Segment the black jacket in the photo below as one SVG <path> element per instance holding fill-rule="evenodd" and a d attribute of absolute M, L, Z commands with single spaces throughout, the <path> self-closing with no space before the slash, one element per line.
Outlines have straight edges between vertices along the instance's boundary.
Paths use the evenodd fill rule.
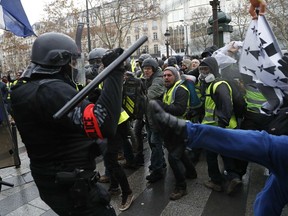
<path fill-rule="evenodd" d="M 84 122 L 88 123 L 87 118 L 89 115 L 84 116 L 84 111 L 91 102 L 85 99 L 67 115 L 59 119 L 54 119 L 53 116 L 59 110 L 78 93 L 72 83 L 63 75 L 58 73 L 54 75 L 47 75 L 34 78 L 21 85 L 16 85 L 12 90 L 11 96 L 12 108 L 15 114 L 14 118 L 24 144 L 25 144 L 31 164 L 31 172 L 36 169 L 44 172 L 71 171 L 75 169 L 93 170 L 96 168 L 95 159 L 100 153 L 99 147 L 96 143 L 96 138 L 89 138 L 84 129 Z M 105 80 L 110 87 L 103 92 L 94 107 L 90 110 L 97 119 L 98 124 L 104 137 L 114 136 L 119 118 L 120 114 L 121 98 L 121 90 L 123 79 L 123 73 L 116 71 Z"/>
<path fill-rule="evenodd" d="M 215 94 L 209 95 L 207 96 L 211 96 L 214 101 L 216 105 L 215 112 L 215 114 L 218 118 L 218 126 L 225 128 L 225 127 L 229 125 L 229 122 L 233 114 L 233 106 L 232 99 L 230 95 L 229 87 L 224 83 L 221 83 L 216 89 L 214 93 Z M 214 57 L 208 57 L 203 60 L 200 65 L 206 65 L 210 68 L 216 79 L 214 82 L 214 84 L 221 79 L 217 62 Z M 202 80 L 200 86 L 202 95 L 205 95 L 205 91 L 211 83 L 206 83 Z"/>
<path fill-rule="evenodd" d="M 185 112 L 187 110 L 188 96 L 189 96 L 188 91 L 183 88 L 179 86 L 177 89 L 176 89 L 174 102 L 169 105 L 168 105 L 164 103 L 160 103 L 164 110 L 169 113 L 175 116 L 182 116 Z"/>

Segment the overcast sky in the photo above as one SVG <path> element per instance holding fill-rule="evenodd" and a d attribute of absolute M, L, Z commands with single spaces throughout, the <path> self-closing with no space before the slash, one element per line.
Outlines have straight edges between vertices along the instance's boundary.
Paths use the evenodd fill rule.
<path fill-rule="evenodd" d="M 29 21 L 32 26 L 35 22 L 41 21 L 40 20 L 44 15 L 44 10 L 43 12 L 44 5 L 53 0 L 21 0 L 22 5 L 25 11 Z M 77 0 L 76 2 L 75 0 L 75 5 L 81 5 L 83 4 L 83 0 Z"/>
<path fill-rule="evenodd" d="M 43 11 L 44 4 L 50 0 L 21 0 L 22 5 L 25 11 L 29 21 L 32 26 L 35 22 L 39 21 L 44 12 Z"/>

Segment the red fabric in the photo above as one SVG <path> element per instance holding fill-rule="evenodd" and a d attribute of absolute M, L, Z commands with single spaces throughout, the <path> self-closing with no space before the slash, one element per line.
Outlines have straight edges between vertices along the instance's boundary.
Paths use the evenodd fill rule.
<path fill-rule="evenodd" d="M 83 116 L 84 129 L 88 137 L 93 138 L 98 138 L 103 139 L 103 136 L 99 127 L 97 119 L 94 113 L 94 104 L 90 104 L 85 108 Z"/>

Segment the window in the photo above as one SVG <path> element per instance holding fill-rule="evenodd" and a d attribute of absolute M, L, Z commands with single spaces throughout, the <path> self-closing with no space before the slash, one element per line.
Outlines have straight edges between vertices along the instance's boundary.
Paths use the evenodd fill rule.
<path fill-rule="evenodd" d="M 158 24 L 157 26 L 157 21 L 152 21 L 152 30 L 157 30 Z"/>
<path fill-rule="evenodd" d="M 159 49 L 157 44 L 155 44 L 154 47 L 154 54 L 158 54 L 159 53 Z"/>
<path fill-rule="evenodd" d="M 153 35 L 153 40 L 157 40 L 158 39 L 157 32 L 154 32 Z"/>
<path fill-rule="evenodd" d="M 143 51 L 144 50 L 148 53 L 149 53 L 149 49 L 148 45 L 146 45 L 143 47 Z"/>
<path fill-rule="evenodd" d="M 146 22 L 144 22 L 143 25 L 143 31 L 147 31 L 148 30 L 148 26 Z"/>

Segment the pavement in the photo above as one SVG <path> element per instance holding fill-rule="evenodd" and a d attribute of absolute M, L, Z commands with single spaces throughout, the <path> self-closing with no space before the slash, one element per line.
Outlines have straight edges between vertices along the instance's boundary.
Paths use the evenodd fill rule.
<path fill-rule="evenodd" d="M 129 209 L 123 212 L 118 211 L 118 207 L 120 203 L 120 196 L 112 197 L 111 203 L 115 208 L 117 215 L 124 216 L 173 216 L 177 215 L 182 216 L 253 216 L 253 202 L 257 193 L 261 190 L 267 177 L 265 168 L 259 165 L 252 163 L 249 164 L 247 172 L 243 179 L 243 185 L 238 192 L 232 195 L 228 195 L 223 192 L 215 192 L 204 187 L 203 182 L 208 180 L 207 167 L 204 153 L 202 153 L 200 160 L 196 165 L 196 169 L 198 173 L 198 178 L 193 180 L 187 180 L 188 187 L 187 188 L 189 194 L 176 201 L 170 201 L 169 196 L 173 189 L 174 179 L 172 171 L 168 166 L 165 173 L 165 178 L 155 183 L 150 184 L 144 179 L 149 173 L 149 161 L 150 151 L 146 142 L 144 151 L 145 155 L 145 164 L 135 170 L 125 170 L 131 187 L 135 196 L 135 200 Z M 30 172 L 29 165 L 29 159 L 25 148 L 18 134 L 19 144 L 19 155 L 21 162 L 20 167 L 12 167 L 0 169 L 0 175 L 4 181 L 14 184 L 14 187 L 2 186 L 2 192 L 0 192 L 0 216 L 57 216 L 41 199 Z M 97 170 L 104 175 L 104 166 L 101 157 L 97 159 Z M 288 215 L 288 211 L 284 211 L 281 215 Z M 108 188 L 109 184 L 103 184 L 103 186 Z"/>

